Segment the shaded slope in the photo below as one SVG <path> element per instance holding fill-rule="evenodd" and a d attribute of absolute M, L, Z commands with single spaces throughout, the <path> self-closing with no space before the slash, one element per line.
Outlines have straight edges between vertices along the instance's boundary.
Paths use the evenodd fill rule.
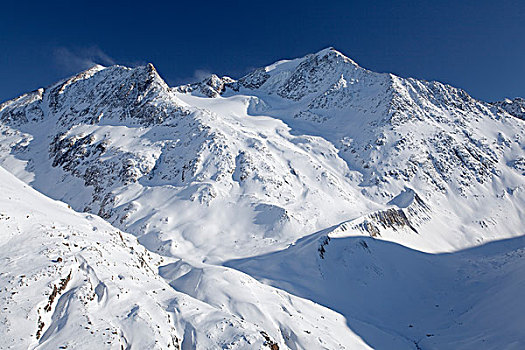
<path fill-rule="evenodd" d="M 438 254 L 427 254 L 390 242 L 357 235 L 347 231 L 347 235 L 325 233 L 300 242 L 283 251 L 246 259 L 228 262 L 227 265 L 245 272 L 268 284 L 302 297 L 307 298 L 339 312 L 346 317 L 350 328 L 375 349 L 392 349 L 392 342 L 383 335 L 389 333 L 396 339 L 405 339 L 413 344 L 407 348 L 433 349 L 448 348 L 460 349 L 493 348 L 519 349 L 525 345 L 520 327 L 525 309 L 521 299 L 525 290 L 523 237 L 496 242 L 454 253 Z"/>

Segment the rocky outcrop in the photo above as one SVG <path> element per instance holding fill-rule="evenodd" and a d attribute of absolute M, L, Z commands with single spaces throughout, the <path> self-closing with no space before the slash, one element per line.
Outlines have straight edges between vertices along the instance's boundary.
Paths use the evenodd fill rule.
<path fill-rule="evenodd" d="M 523 98 L 517 97 L 513 99 L 506 99 L 502 101 L 493 102 L 492 105 L 502 109 L 511 115 L 515 117 L 520 119 L 525 120 L 525 99 Z"/>
<path fill-rule="evenodd" d="M 190 93 L 210 98 L 214 98 L 220 96 L 225 92 L 227 88 L 233 89 L 237 89 L 236 82 L 235 80 L 229 77 L 225 76 L 221 78 L 214 74 L 200 82 L 183 85 L 175 87 L 171 90 L 180 93 Z"/>
<path fill-rule="evenodd" d="M 389 204 L 395 206 L 384 210 L 373 212 L 365 216 L 363 220 L 357 224 L 353 226 L 353 229 L 357 229 L 368 234 L 372 237 L 380 236 L 382 231 L 387 230 L 391 230 L 396 231 L 406 229 L 414 233 L 418 234 L 417 226 L 422 223 L 430 219 L 431 210 L 415 191 L 409 188 L 405 188 L 401 193 L 390 201 Z"/>

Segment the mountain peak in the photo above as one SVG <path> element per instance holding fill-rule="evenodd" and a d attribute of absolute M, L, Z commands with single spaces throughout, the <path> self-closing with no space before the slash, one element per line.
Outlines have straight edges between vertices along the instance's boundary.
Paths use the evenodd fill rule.
<path fill-rule="evenodd" d="M 357 72 L 365 71 L 352 60 L 333 48 L 329 47 L 316 53 L 307 55 L 301 58 L 290 60 L 279 61 L 271 65 L 258 69 L 239 80 L 240 85 L 250 89 L 262 89 L 270 94 L 275 93 L 281 97 L 293 100 L 299 100 L 308 95 L 316 95 L 321 92 L 325 91 L 335 85 L 339 84 L 342 76 L 351 79 Z"/>
<path fill-rule="evenodd" d="M 320 58 L 324 57 L 341 58 L 347 63 L 350 63 L 356 66 L 360 66 L 357 63 L 350 58 L 334 48 L 335 47 L 328 47 L 326 48 L 321 50 L 316 53 L 312 54 L 312 55 Z"/>
<path fill-rule="evenodd" d="M 231 86 L 237 81 L 227 76 L 220 77 L 215 74 L 211 74 L 199 82 L 182 85 L 174 87 L 173 91 L 177 92 L 186 93 L 191 93 L 199 96 L 203 96 L 211 98 L 217 97 L 224 93 L 227 86 Z"/>
<path fill-rule="evenodd" d="M 160 77 L 160 75 L 155 67 L 152 63 L 147 63 L 146 67 L 145 65 L 144 67 L 146 71 L 149 76 L 154 77 L 161 80 L 164 84 L 164 80 Z"/>

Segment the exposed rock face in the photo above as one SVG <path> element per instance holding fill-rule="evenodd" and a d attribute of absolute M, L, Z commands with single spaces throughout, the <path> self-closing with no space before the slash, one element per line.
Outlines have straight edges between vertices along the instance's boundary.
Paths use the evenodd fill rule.
<path fill-rule="evenodd" d="M 407 189 L 404 191 L 409 193 L 408 195 L 412 197 L 407 203 L 405 202 L 399 209 L 395 208 L 390 208 L 386 210 L 374 212 L 369 214 L 365 217 L 364 221 L 354 226 L 356 228 L 362 231 L 367 232 L 373 237 L 381 235 L 381 231 L 390 229 L 396 231 L 402 229 L 408 229 L 417 234 L 418 230 L 415 228 L 426 221 L 430 220 L 430 209 L 418 195 L 413 190 Z M 395 200 L 402 195 L 399 195 L 390 202 L 398 205 Z"/>
<path fill-rule="evenodd" d="M 261 87 L 270 77 L 271 76 L 267 73 L 265 68 L 260 68 L 240 79 L 239 80 L 240 85 L 247 88 L 252 89 L 257 89 Z"/>
<path fill-rule="evenodd" d="M 7 123 L 15 125 L 19 125 L 31 121 L 36 122 L 41 121 L 44 116 L 44 113 L 41 108 L 41 102 L 44 90 L 42 88 L 27 94 L 25 94 L 15 99 L 6 102 L 0 105 L 1 119 L 3 123 Z"/>
<path fill-rule="evenodd" d="M 236 89 L 236 81 L 229 77 L 225 76 L 221 78 L 214 74 L 200 82 L 191 84 L 183 85 L 173 88 L 173 91 L 177 92 L 186 93 L 192 93 L 196 95 L 201 95 L 205 97 L 213 98 L 217 97 L 221 95 L 225 92 L 228 87 L 232 89 Z"/>
<path fill-rule="evenodd" d="M 419 234 L 418 227 L 423 226 L 432 219 L 432 211 L 413 189 L 405 188 L 400 194 L 392 199 L 388 204 L 394 206 L 384 210 L 375 211 L 361 217 L 342 223 L 331 228 L 330 234 L 322 238 L 319 250 L 322 257 L 325 251 L 324 246 L 328 245 L 331 235 L 335 237 L 356 232 L 364 233 L 372 237 L 380 236 L 386 232 L 395 234 L 399 231 L 404 231 L 413 234 Z"/>
<path fill-rule="evenodd" d="M 513 99 L 506 99 L 502 101 L 498 101 L 491 104 L 500 108 L 501 108 L 511 115 L 512 115 L 525 121 L 525 98 L 517 97 Z"/>
<path fill-rule="evenodd" d="M 353 68 L 357 70 L 358 66 L 352 61 L 335 50 L 329 49 L 316 54 L 308 56 L 284 82 L 276 92 L 281 97 L 293 100 L 300 100 L 307 95 L 322 93 L 328 84 L 332 90 L 334 80 L 346 70 Z M 311 106 L 315 109 L 315 101 Z M 336 84 L 340 83 L 339 79 Z"/>

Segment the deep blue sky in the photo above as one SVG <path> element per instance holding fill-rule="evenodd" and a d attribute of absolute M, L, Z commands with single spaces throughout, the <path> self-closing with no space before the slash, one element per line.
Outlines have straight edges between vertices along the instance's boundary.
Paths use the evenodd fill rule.
<path fill-rule="evenodd" d="M 208 72 L 239 77 L 255 67 L 266 65 L 280 59 L 302 56 L 329 46 L 333 46 L 365 67 L 377 71 L 444 82 L 463 88 L 476 98 L 491 100 L 525 95 L 525 0 L 507 1 L 327 1 L 183 1 L 156 2 L 152 1 L 26 1 L 4 0 L 0 12 L 0 102 L 49 84 L 81 70 L 94 61 L 107 65 L 115 63 L 133 66 L 151 61 L 170 85 L 189 82 Z"/>

